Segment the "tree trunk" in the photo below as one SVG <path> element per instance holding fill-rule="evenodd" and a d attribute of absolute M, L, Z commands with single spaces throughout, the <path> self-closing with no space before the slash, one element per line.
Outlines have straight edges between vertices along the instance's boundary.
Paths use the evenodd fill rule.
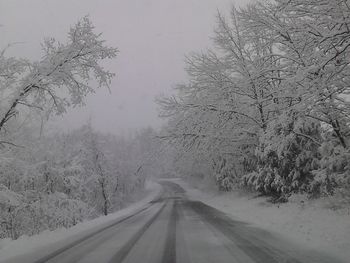
<path fill-rule="evenodd" d="M 342 134 L 341 133 L 340 126 L 338 120 L 336 120 L 331 122 L 333 129 L 341 144 L 344 148 L 347 148 L 347 146 L 344 138 Z"/>
<path fill-rule="evenodd" d="M 101 183 L 102 196 L 104 201 L 103 210 L 104 215 L 107 216 L 108 214 L 108 201 L 105 187 L 104 180 L 101 180 L 100 185 Z"/>

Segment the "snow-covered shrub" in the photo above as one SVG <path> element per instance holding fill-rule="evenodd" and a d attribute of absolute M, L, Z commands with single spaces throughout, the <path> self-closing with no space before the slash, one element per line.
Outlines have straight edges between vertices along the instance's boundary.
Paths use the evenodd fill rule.
<path fill-rule="evenodd" d="M 215 177 L 217 185 L 220 191 L 229 191 L 233 189 L 235 185 L 232 176 L 229 174 L 215 174 Z"/>
<path fill-rule="evenodd" d="M 332 134 L 328 133 L 326 136 L 326 140 L 320 148 L 320 152 L 322 157 L 320 161 L 320 166 L 318 170 L 313 171 L 314 179 L 310 187 L 310 192 L 313 197 L 316 197 L 322 195 L 333 195 L 336 191 L 344 197 L 350 200 L 350 150 L 343 147 L 339 142 Z"/>
<path fill-rule="evenodd" d="M 31 205 L 32 208 L 35 212 L 36 220 L 40 222 L 43 229 L 48 229 L 52 230 L 60 227 L 64 227 L 68 228 L 82 221 L 87 217 L 88 209 L 87 205 L 83 202 L 79 200 L 71 199 L 63 193 L 56 193 L 51 194 L 47 195 L 43 195 L 40 199 Z"/>
<path fill-rule="evenodd" d="M 19 235 L 16 230 L 15 223 L 15 218 L 16 212 L 21 205 L 23 201 L 23 197 L 21 195 L 14 192 L 9 189 L 4 185 L 0 183 L 0 238 L 4 238 L 9 237 L 14 239 L 18 237 Z"/>
<path fill-rule="evenodd" d="M 318 167 L 319 159 L 318 146 L 321 139 L 320 130 L 320 123 L 300 117 L 297 118 L 295 113 L 291 112 L 288 114 L 283 114 L 276 120 L 269 123 L 265 132 L 260 138 L 260 146 L 257 151 L 257 155 L 259 158 L 259 168 L 257 172 L 253 172 L 246 175 L 242 178 L 243 185 L 256 190 L 264 194 L 270 195 L 279 198 L 283 196 L 287 196 L 292 192 L 307 192 L 309 186 L 313 179 L 312 171 Z"/>
<path fill-rule="evenodd" d="M 219 156 L 215 158 L 214 157 L 212 168 L 214 172 L 214 176 L 217 186 L 220 191 L 229 191 L 235 188 L 238 184 L 239 179 L 237 173 L 236 167 L 237 163 L 232 157 L 228 156 L 224 157 L 223 156 Z"/>

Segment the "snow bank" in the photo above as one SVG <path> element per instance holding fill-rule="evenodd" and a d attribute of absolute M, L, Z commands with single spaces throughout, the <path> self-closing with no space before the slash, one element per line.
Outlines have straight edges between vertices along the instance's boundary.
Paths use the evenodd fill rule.
<path fill-rule="evenodd" d="M 23 236 L 16 240 L 4 239 L 0 241 L 0 262 L 6 262 L 11 258 L 23 255 L 30 255 L 34 253 L 41 256 L 46 255 L 64 246 L 96 231 L 110 224 L 142 209 L 147 204 L 158 196 L 161 190 L 161 186 L 156 183 L 148 181 L 146 184 L 146 192 L 143 199 L 125 208 L 107 216 L 101 217 L 78 224 L 75 226 L 68 229 L 65 228 L 57 229 L 53 231 L 45 231 L 37 235 L 31 236 Z"/>
<path fill-rule="evenodd" d="M 321 251 L 326 251 L 343 259 L 348 262 L 350 258 L 350 207 L 335 210 L 330 199 L 307 200 L 305 196 L 297 195 L 291 198 L 290 202 L 283 204 L 273 204 L 266 201 L 266 198 L 260 197 L 256 198 L 253 194 L 249 194 L 239 191 L 227 193 L 220 193 L 212 188 L 202 185 L 199 189 L 190 186 L 194 184 L 185 183 L 178 178 L 174 181 L 186 189 L 188 198 L 201 201 L 222 211 L 233 216 L 234 218 L 242 221 L 251 223 L 257 226 L 281 235 L 299 244 L 301 243 L 308 247 Z"/>

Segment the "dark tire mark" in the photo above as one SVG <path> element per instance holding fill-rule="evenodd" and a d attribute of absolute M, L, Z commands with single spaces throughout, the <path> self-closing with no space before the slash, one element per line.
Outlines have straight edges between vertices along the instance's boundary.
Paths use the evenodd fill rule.
<path fill-rule="evenodd" d="M 257 245 L 252 242 L 257 239 L 252 236 L 245 238 L 245 232 L 239 227 L 246 227 L 240 222 L 236 222 L 220 211 L 201 202 L 197 201 L 188 201 L 183 204 L 188 206 L 196 212 L 203 220 L 207 222 L 211 225 L 218 230 L 255 261 L 258 262 L 278 263 L 282 262 L 287 263 L 302 263 L 295 259 L 291 258 L 283 252 L 276 249 L 267 247 L 263 242 L 259 242 L 262 244 Z"/>
<path fill-rule="evenodd" d="M 113 223 L 95 231 L 71 243 L 70 243 L 63 247 L 53 252 L 48 255 L 41 258 L 33 262 L 36 263 L 44 263 L 52 259 L 66 251 L 93 237 L 98 234 L 119 224 L 139 214 L 153 206 L 155 204 L 151 204 L 146 207 L 140 210 L 133 214 L 123 218 Z"/>
<path fill-rule="evenodd" d="M 142 236 L 146 231 L 153 223 L 164 209 L 166 205 L 166 202 L 153 217 L 136 233 L 134 235 L 112 258 L 109 262 L 120 263 L 124 260 L 129 253 L 137 242 Z"/>
<path fill-rule="evenodd" d="M 168 226 L 168 230 L 167 237 L 163 254 L 162 261 L 160 262 L 172 263 L 176 263 L 176 231 L 177 227 L 176 227 L 178 219 L 177 205 L 177 201 L 174 201 L 173 204 Z"/>

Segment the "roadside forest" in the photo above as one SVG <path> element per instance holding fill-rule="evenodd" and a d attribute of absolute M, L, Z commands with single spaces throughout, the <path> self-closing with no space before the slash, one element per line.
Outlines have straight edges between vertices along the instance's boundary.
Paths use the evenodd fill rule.
<path fill-rule="evenodd" d="M 9 238 L 16 239 L 22 235 L 32 235 L 48 229 L 52 230 L 62 227 L 68 228 L 80 222 L 116 211 L 142 195 L 146 176 L 152 172 L 153 167 L 147 163 L 148 157 L 154 150 L 154 132 L 151 128 L 141 130 L 127 137 L 104 134 L 95 130 L 90 122 L 78 129 L 65 132 L 52 128 L 49 123 L 50 117 L 64 114 L 69 108 L 84 105 L 86 96 L 95 92 L 97 88 L 109 88 L 114 74 L 103 67 L 104 60 L 114 59 L 119 51 L 115 48 L 107 46 L 101 34 L 97 33 L 89 17 L 84 17 L 68 30 L 66 42 L 62 43 L 50 37 L 42 43 L 42 57 L 37 61 L 32 61 L 7 55 L 11 45 L 0 52 L 0 234 L 0 238 Z"/>
<path fill-rule="evenodd" d="M 205 51 L 194 52 L 186 57 L 186 70 L 189 81 L 177 86 L 173 96 L 158 97 L 161 116 L 167 119 L 167 125 L 159 136 L 166 144 L 171 142 L 175 168 L 178 173 L 191 176 L 212 176 L 220 189 L 225 191 L 240 188 L 266 195 L 276 202 L 285 202 L 292 193 L 303 193 L 312 198 L 323 196 L 337 195 L 344 201 L 350 201 L 350 121 L 350 3 L 346 0 L 277 0 L 273 1 L 257 1 L 239 9 L 233 7 L 229 15 L 218 14 L 213 37 L 213 48 Z"/>

